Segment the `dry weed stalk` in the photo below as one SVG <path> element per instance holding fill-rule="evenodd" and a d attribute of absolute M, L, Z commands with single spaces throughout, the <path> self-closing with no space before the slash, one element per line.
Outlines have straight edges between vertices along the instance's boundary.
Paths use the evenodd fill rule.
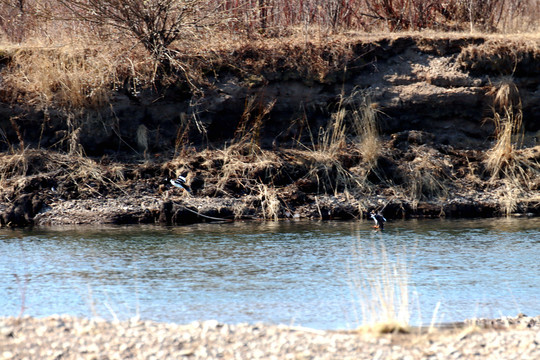
<path fill-rule="evenodd" d="M 517 112 L 511 107 L 504 107 L 504 117 L 496 112 L 494 115 L 493 120 L 495 127 L 496 140 L 494 146 L 486 153 L 486 167 L 491 174 L 493 180 L 501 175 L 505 177 L 514 177 L 518 168 L 519 160 L 516 155 L 516 149 L 514 143 L 519 142 L 521 138 L 520 133 L 522 122 L 522 113 L 520 108 Z"/>
<path fill-rule="evenodd" d="M 362 98 L 359 108 L 354 110 L 351 115 L 353 126 L 356 133 L 360 138 L 359 145 L 358 143 L 359 150 L 365 165 L 367 165 L 369 171 L 375 167 L 380 153 L 380 144 L 378 123 L 381 112 L 377 109 L 377 105 L 371 102 L 369 97 L 366 96 Z"/>
<path fill-rule="evenodd" d="M 264 123 L 264 119 L 270 114 L 277 100 L 275 99 L 264 104 L 262 101 L 257 102 L 257 96 L 246 98 L 246 102 L 243 113 L 236 130 L 233 143 L 237 145 L 246 146 L 252 154 L 260 153 L 260 141 L 261 131 Z"/>
<path fill-rule="evenodd" d="M 258 184 L 259 198 L 261 202 L 262 213 L 265 220 L 269 220 L 268 219 L 276 221 L 279 219 L 279 213 L 281 206 L 275 189 L 264 184 Z"/>
<path fill-rule="evenodd" d="M 409 300 L 409 272 L 406 258 L 396 255 L 395 259 L 390 260 L 388 253 L 384 244 L 378 245 L 373 244 L 370 249 L 365 249 L 359 240 L 353 251 L 354 262 L 349 269 L 351 283 L 354 299 L 360 306 L 362 319 L 359 323 L 361 324 L 360 330 L 375 331 L 379 333 L 398 332 L 408 332 L 411 317 Z"/>

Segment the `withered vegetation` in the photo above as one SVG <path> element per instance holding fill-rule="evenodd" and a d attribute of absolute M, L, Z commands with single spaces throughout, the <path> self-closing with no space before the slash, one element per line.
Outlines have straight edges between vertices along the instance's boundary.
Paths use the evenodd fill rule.
<path fill-rule="evenodd" d="M 537 18 L 540 8 L 537 1 L 321 1 L 236 1 L 164 0 L 94 1 L 62 0 L 49 2 L 0 0 L 0 50 L 1 102 L 14 110 L 2 123 L 0 138 L 2 149 L 0 180 L 4 199 L 10 200 L 23 193 L 47 189 L 47 196 L 78 199 L 134 193 L 140 191 L 164 197 L 166 180 L 185 174 L 196 197 L 246 198 L 265 220 L 289 217 L 302 211 L 306 217 L 362 217 L 370 207 L 386 211 L 393 216 L 416 214 L 424 216 L 461 215 L 452 203 L 486 201 L 485 190 L 495 194 L 495 209 L 482 215 L 531 211 L 527 204 L 536 202 L 540 173 L 538 148 L 523 141 L 524 114 L 520 93 L 512 78 L 537 69 L 540 52 Z M 197 106 L 218 90 L 217 81 L 230 76 L 241 89 L 263 88 L 270 83 L 295 81 L 330 92 L 367 68 L 376 68 L 377 58 L 387 56 L 388 49 L 410 43 L 432 55 L 440 55 L 458 43 L 455 61 L 462 71 L 486 73 L 498 77 L 506 73 L 505 80 L 486 86 L 486 97 L 491 97 L 492 109 L 484 123 L 494 127 L 492 143 L 482 149 L 458 149 L 434 141 L 429 133 L 416 128 L 393 134 L 381 131 L 388 116 L 367 90 L 360 88 L 338 94 L 314 113 L 325 114 L 324 120 L 308 118 L 301 108 L 288 130 L 276 135 L 288 140 L 269 144 L 267 133 L 280 114 L 272 95 L 257 97 L 246 91 L 243 113 L 233 122 L 221 126 L 233 135 L 217 143 L 208 139 L 208 128 Z M 188 103 L 185 112 L 178 113 L 174 145 L 156 147 L 160 133 L 136 123 L 136 139 L 122 139 L 119 118 L 112 107 L 120 94 L 133 103 L 146 105 L 164 100 Z M 81 140 L 81 130 L 90 120 L 103 125 L 104 131 L 116 133 L 132 155 L 104 153 L 89 157 Z M 41 142 L 53 118 L 65 121 L 65 132 L 55 134 L 54 152 L 43 149 Z M 322 201 L 332 197 L 352 204 L 352 208 L 338 213 Z M 26 128 L 26 113 L 40 114 L 43 120 L 39 130 Z M 39 142 L 30 143 L 27 132 L 38 132 Z M 306 204 L 315 204 L 316 213 L 301 208 Z M 105 126 L 104 117 L 114 118 L 114 126 Z M 517 37 L 504 34 L 526 32 Z"/>

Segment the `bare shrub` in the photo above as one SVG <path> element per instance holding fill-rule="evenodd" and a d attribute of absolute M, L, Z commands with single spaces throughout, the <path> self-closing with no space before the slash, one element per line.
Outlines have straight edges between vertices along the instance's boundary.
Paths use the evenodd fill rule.
<path fill-rule="evenodd" d="M 202 22 L 203 16 L 197 12 L 204 2 L 200 0 L 106 0 L 58 0 L 58 2 L 70 10 L 81 20 L 102 25 L 109 25 L 136 38 L 156 60 L 163 64 L 169 64 L 172 58 L 170 45 L 175 41 L 185 35 L 185 28 L 194 27 Z"/>
<path fill-rule="evenodd" d="M 301 28 L 307 32 L 309 28 L 316 28 L 320 32 L 325 33 L 351 29 L 376 30 L 383 28 L 393 31 L 408 30 L 435 29 L 452 30 L 507 31 L 513 28 L 536 30 L 537 24 L 535 15 L 540 11 L 538 2 L 533 0 L 346 0 L 300 0 L 296 1 L 278 0 L 225 0 L 219 9 L 228 14 L 231 30 L 244 32 L 249 36 L 254 36 L 260 33 L 275 36 L 286 34 L 295 29 Z"/>
<path fill-rule="evenodd" d="M 365 0 L 367 9 L 371 15 L 385 22 L 391 31 L 404 30 L 410 29 L 415 30 L 432 27 L 441 8 L 441 2 L 437 0 Z"/>

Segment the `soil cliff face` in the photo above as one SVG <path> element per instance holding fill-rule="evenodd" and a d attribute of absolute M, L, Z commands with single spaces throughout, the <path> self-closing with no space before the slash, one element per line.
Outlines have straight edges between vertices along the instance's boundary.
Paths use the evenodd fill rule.
<path fill-rule="evenodd" d="M 4 199 L 17 199 L 16 208 L 4 204 L 3 224 L 30 224 L 36 216 L 44 223 L 65 223 L 69 220 L 46 220 L 54 212 L 53 199 L 94 201 L 101 197 L 116 198 L 123 193 L 150 196 L 147 208 L 136 205 L 139 216 L 116 212 L 114 217 L 100 217 L 106 222 L 165 222 L 200 221 L 201 207 L 207 207 L 207 217 L 294 217 L 349 218 L 365 215 L 369 207 L 383 209 L 390 216 L 491 216 L 506 212 L 495 198 L 512 190 L 505 187 L 504 176 L 498 176 L 499 185 L 493 185 L 496 177 L 486 174 L 484 152 L 492 146 L 496 134 L 494 122 L 488 120 L 494 113 L 496 90 L 502 84 L 511 84 L 519 91 L 513 104 L 522 114 L 523 145 L 530 150 L 525 157 L 535 165 L 538 160 L 537 146 L 540 121 L 540 47 L 538 39 L 514 40 L 468 36 L 431 37 L 417 35 L 354 40 L 324 46 L 316 52 L 308 52 L 306 47 L 291 48 L 282 55 L 271 55 L 241 47 L 228 56 L 231 63 L 212 68 L 195 96 L 178 84 L 135 92 L 127 86 L 118 90 L 107 108 L 88 111 L 77 118 L 67 120 L 61 111 L 37 112 L 13 103 L 0 105 L 1 149 L 6 152 L 14 144 L 47 149 L 69 150 L 96 157 L 118 158 L 119 154 L 146 160 L 144 167 L 122 163 L 119 175 L 110 173 L 111 160 L 96 162 L 107 175 L 99 179 L 118 179 L 105 184 L 94 179 L 93 192 L 87 193 L 78 187 L 85 176 L 68 176 L 59 164 L 36 166 L 27 161 L 18 175 L 43 177 L 36 187 L 24 187 L 4 170 Z M 318 152 L 320 133 L 342 109 L 352 113 L 367 101 L 376 114 L 380 138 L 378 155 L 374 166 L 368 165 L 367 156 L 345 145 L 318 162 L 298 153 L 302 144 Z M 163 204 L 155 199 L 169 194 L 163 179 L 186 174 L 196 198 Z M 520 189 L 529 193 L 526 204 L 516 197 L 508 211 L 538 213 L 538 167 L 532 166 L 523 180 L 532 184 Z M 232 161 L 224 155 L 223 144 L 246 142 L 252 147 L 227 152 L 227 156 L 237 156 L 237 168 L 225 174 Z M 415 169 L 417 177 L 435 177 L 432 184 L 425 183 L 418 189 L 406 188 Z M 369 183 L 369 188 L 338 181 L 342 168 L 349 177 Z M 19 165 L 7 152 L 3 159 L 13 170 Z M 428 159 L 431 167 L 429 174 L 418 164 L 421 159 Z M 272 196 L 266 193 L 268 186 L 279 190 Z M 181 209 L 194 214 L 174 217 Z M 145 190 L 135 190 L 142 181 L 146 181 Z M 232 200 L 223 211 L 217 203 L 225 203 Z M 402 192 L 391 190 L 392 186 L 401 187 Z M 86 222 L 81 215 L 75 222 Z M 327 163 L 334 155 L 338 161 Z"/>
<path fill-rule="evenodd" d="M 540 130 L 538 115 L 540 111 L 540 53 L 537 40 L 519 40 L 513 41 L 473 37 L 433 38 L 417 36 L 401 37 L 351 41 L 333 47 L 347 47 L 348 53 L 337 59 L 331 44 L 312 55 L 314 63 L 320 60 L 329 69 L 303 69 L 301 61 L 294 61 L 295 56 L 311 56 L 307 54 L 290 53 L 288 58 L 274 60 L 275 64 L 257 67 L 250 64 L 269 60 L 251 49 L 239 49 L 229 61 L 236 61 L 238 66 L 222 66 L 213 72 L 197 96 L 191 96 L 184 87 L 172 85 L 161 89 L 151 88 L 133 94 L 133 88 L 125 87 L 116 92 L 109 107 L 88 112 L 70 124 L 61 113 L 34 113 L 4 104 L 1 110 L 1 127 L 12 144 L 18 141 L 13 124 L 9 120 L 13 117 L 23 133 L 26 143 L 40 144 L 45 149 L 55 145 L 69 133 L 75 133 L 87 154 L 99 156 L 108 152 L 140 150 L 136 132 L 147 131 L 149 145 L 153 151 L 161 152 L 173 148 L 183 126 L 190 122 L 191 143 L 198 144 L 208 141 L 218 144 L 233 137 L 242 119 L 249 113 L 254 117 L 264 112 L 264 108 L 272 102 L 273 108 L 263 120 L 262 147 L 290 145 L 290 139 L 298 136 L 301 120 L 305 119 L 314 131 L 326 123 L 336 109 L 341 96 L 368 96 L 382 113 L 380 126 L 383 133 L 390 134 L 407 130 L 422 130 L 433 134 L 437 142 L 463 147 L 484 145 L 493 133 L 493 126 L 484 120 L 492 115 L 493 98 L 489 94 L 490 88 L 510 78 L 518 87 L 523 109 L 525 128 L 532 133 Z M 250 98 L 254 102 L 248 107 Z"/>
<path fill-rule="evenodd" d="M 117 118 L 111 119 L 110 128 L 116 123 L 125 141 L 132 143 L 139 125 L 143 125 L 154 135 L 149 144 L 158 152 L 175 142 L 182 119 L 194 119 L 191 132 L 192 142 L 200 144 L 204 137 L 213 144 L 231 140 L 247 111 L 253 117 L 263 113 L 267 104 L 274 104 L 269 114 L 263 118 L 262 145 L 266 148 L 273 146 L 289 146 L 292 138 L 297 139 L 303 127 L 308 126 L 313 131 L 326 124 L 343 96 L 368 96 L 381 112 L 380 126 L 383 133 L 388 135 L 405 130 L 421 130 L 433 134 L 437 142 L 462 147 L 487 146 L 494 129 L 485 119 L 492 116 L 493 99 L 489 94 L 490 88 L 510 78 L 518 86 L 522 102 L 526 130 L 533 132 L 540 130 L 538 115 L 540 111 L 540 52 L 519 44 L 512 48 L 496 41 L 487 42 L 481 38 L 431 39 L 405 37 L 347 44 L 352 48 L 347 60 L 327 73 L 321 74 L 300 71 L 285 65 L 266 70 L 249 69 L 241 74 L 223 69 L 205 90 L 204 96 L 196 100 L 179 98 L 172 88 L 164 98 L 158 100 L 150 94 L 131 99 L 128 95 L 119 94 L 113 106 Z M 84 145 L 94 154 L 103 151 L 96 146 L 118 143 L 117 134 L 101 131 L 101 139 L 96 137 L 100 123 L 88 127 L 89 138 Z M 257 61 L 257 55 L 246 51 L 237 53 L 238 61 L 243 64 Z M 254 102 L 250 109 L 247 104 L 251 98 Z M 204 134 L 192 128 L 206 129 Z"/>

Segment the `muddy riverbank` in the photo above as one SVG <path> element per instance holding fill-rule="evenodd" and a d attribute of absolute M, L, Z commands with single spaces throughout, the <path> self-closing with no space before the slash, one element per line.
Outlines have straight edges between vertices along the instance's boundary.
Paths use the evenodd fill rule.
<path fill-rule="evenodd" d="M 26 150 L 23 154 L 3 155 L 4 169 L 11 168 L 25 173 L 5 179 L 1 192 L 0 217 L 3 226 L 47 225 L 107 223 L 118 224 L 143 223 L 184 224 L 209 221 L 296 219 L 345 219 L 364 218 L 371 209 L 379 210 L 389 219 L 415 217 L 483 217 L 500 216 L 509 213 L 534 216 L 540 212 L 538 193 L 540 177 L 531 177 L 528 191 L 503 179 L 494 180 L 483 174 L 483 153 L 475 150 L 455 150 L 451 146 L 406 144 L 405 151 L 392 145 L 392 139 L 382 145 L 385 155 L 379 158 L 379 165 L 368 174 L 359 155 L 343 152 L 339 163 L 320 163 L 304 151 L 264 151 L 254 154 L 232 156 L 218 150 L 186 155 L 172 161 L 131 164 L 111 162 L 107 164 L 89 158 L 39 150 Z M 186 175 L 190 193 L 172 186 L 170 181 L 178 175 Z M 540 157 L 540 147 L 519 150 L 530 162 L 537 162 Z M 397 177 L 402 184 L 394 184 Z"/>
<path fill-rule="evenodd" d="M 0 221 L 3 226 L 94 223 L 145 223 L 184 224 L 203 221 L 230 221 L 238 219 L 351 219 L 364 217 L 374 208 L 389 218 L 426 217 L 486 217 L 513 214 L 532 216 L 540 214 L 540 148 L 538 144 L 540 91 L 539 40 L 535 36 L 393 35 L 363 35 L 337 38 L 325 44 L 256 42 L 222 53 L 216 50 L 204 58 L 188 55 L 182 60 L 203 70 L 196 92 L 171 82 L 133 88 L 133 78 L 111 93 L 106 106 L 74 110 L 52 103 L 45 110 L 31 101 L 32 91 L 10 88 L 14 70 L 23 68 L 16 55 L 4 55 L 1 74 L 6 86 L 0 106 L 0 165 Z M 183 192 L 169 183 L 179 175 L 186 177 L 191 193 Z M 26 56 L 41 51 L 33 48 Z"/>

